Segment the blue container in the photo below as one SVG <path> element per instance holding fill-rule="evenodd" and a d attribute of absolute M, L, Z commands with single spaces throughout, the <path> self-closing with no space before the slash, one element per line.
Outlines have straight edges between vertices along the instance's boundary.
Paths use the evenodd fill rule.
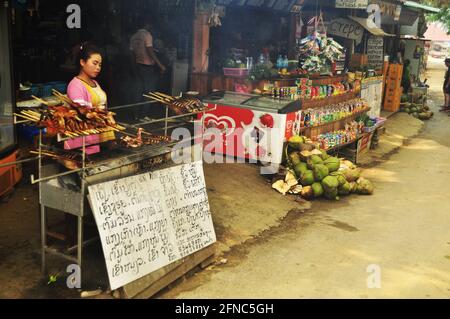
<path fill-rule="evenodd" d="M 32 86 L 30 90 L 30 96 L 33 95 L 37 97 L 41 97 L 42 93 L 42 85 L 40 84 L 36 84 L 32 85 Z"/>
<path fill-rule="evenodd" d="M 39 135 L 39 130 L 36 126 L 22 125 L 18 127 L 18 135 L 28 141 L 33 142 L 35 136 Z"/>
<path fill-rule="evenodd" d="M 52 96 L 52 92 L 53 86 L 48 84 L 44 84 L 42 88 L 41 97 L 43 97 L 43 98 Z"/>
<path fill-rule="evenodd" d="M 63 94 L 66 94 L 67 92 L 67 87 L 68 85 L 64 82 L 59 82 L 53 86 L 53 88 Z"/>

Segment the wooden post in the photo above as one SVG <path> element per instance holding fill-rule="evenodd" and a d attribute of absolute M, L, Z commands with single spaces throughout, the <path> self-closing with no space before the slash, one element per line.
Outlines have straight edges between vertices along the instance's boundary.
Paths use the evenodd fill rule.
<path fill-rule="evenodd" d="M 193 60 L 192 73 L 208 73 L 208 62 L 209 39 L 210 31 L 208 23 L 209 14 L 204 12 L 197 12 L 195 17 L 193 31 Z"/>
<path fill-rule="evenodd" d="M 297 17 L 295 14 L 291 14 L 289 18 L 290 26 L 289 31 L 288 50 L 288 56 L 291 60 L 295 58 L 297 53 L 296 46 L 296 35 Z"/>

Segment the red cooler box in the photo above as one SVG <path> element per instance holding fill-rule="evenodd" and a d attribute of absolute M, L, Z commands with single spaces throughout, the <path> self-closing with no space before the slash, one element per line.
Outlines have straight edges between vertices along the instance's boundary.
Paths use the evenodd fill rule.
<path fill-rule="evenodd" d="M 221 154 L 258 161 L 278 164 L 282 162 L 284 142 L 292 135 L 293 126 L 300 114 L 301 105 L 299 101 L 272 98 L 255 95 L 230 92 L 214 93 L 202 100 L 204 103 L 215 110 L 207 112 L 202 119 L 203 114 L 199 114 L 199 119 L 203 120 L 204 138 L 204 151 L 210 153 Z"/>

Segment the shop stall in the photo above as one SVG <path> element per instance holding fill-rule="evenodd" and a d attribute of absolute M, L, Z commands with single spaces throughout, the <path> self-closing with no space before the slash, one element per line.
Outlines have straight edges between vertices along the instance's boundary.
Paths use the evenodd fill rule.
<path fill-rule="evenodd" d="M 184 149 L 191 149 L 195 140 L 202 140 L 201 135 L 180 141 L 169 136 L 174 128 L 185 126 L 206 110 L 202 102 L 194 98 L 171 97 L 161 93 L 151 93 L 155 98 L 148 102 L 152 107 L 165 106 L 166 117 L 144 121 L 137 124 L 117 123 L 114 118 L 116 109 L 130 109 L 136 105 L 121 106 L 104 111 L 97 109 L 84 109 L 59 92 L 53 91 L 58 100 L 57 104 L 37 98 L 38 106 L 22 108 L 15 113 L 15 122 L 36 126 L 39 130 L 38 150 L 32 151 L 38 164 L 38 174 L 31 176 L 32 184 L 39 184 L 39 200 L 40 204 L 42 269 L 46 273 L 48 255 L 55 255 L 67 259 L 79 267 L 80 281 L 87 270 L 83 255 L 84 247 L 100 239 L 111 290 L 121 289 L 122 296 L 128 298 L 150 297 L 188 271 L 209 259 L 214 253 L 215 234 L 210 213 L 201 159 L 193 163 L 193 158 L 179 157 L 173 150 L 174 145 L 183 145 Z M 63 249 L 50 243 L 48 237 L 70 240 L 68 235 L 55 232 L 47 220 L 49 210 L 76 217 L 76 242 Z M 99 234 L 87 239 L 85 232 L 85 223 L 94 217 Z M 116 138 L 111 141 L 92 141 L 93 136 L 114 132 Z M 62 148 L 63 143 L 75 139 L 81 140 L 80 148 L 69 150 Z M 103 152 L 87 155 L 87 148 L 99 142 Z"/>
<path fill-rule="evenodd" d="M 20 181 L 22 174 L 20 163 L 16 165 L 8 165 L 8 163 L 19 161 L 17 147 L 16 131 L 13 121 L 13 104 L 14 100 L 11 61 L 10 38 L 9 18 L 7 8 L 0 4 L 0 199 L 11 193 L 15 185 Z"/>

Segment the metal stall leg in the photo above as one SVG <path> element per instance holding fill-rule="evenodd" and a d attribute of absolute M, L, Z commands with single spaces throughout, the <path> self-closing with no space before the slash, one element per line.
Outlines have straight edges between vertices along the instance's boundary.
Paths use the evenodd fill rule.
<path fill-rule="evenodd" d="M 85 191 L 85 172 L 86 164 L 85 166 L 86 156 L 86 138 L 84 135 L 82 138 L 82 160 L 81 183 L 81 192 L 80 215 L 78 218 L 78 224 L 77 231 L 78 229 L 77 242 L 77 261 L 80 272 L 80 281 L 82 281 L 83 267 L 82 269 L 83 263 L 83 239 L 84 235 L 83 230 L 83 225 L 85 197 L 86 196 Z"/>
<path fill-rule="evenodd" d="M 164 135 L 167 136 L 168 132 L 168 120 L 169 112 L 169 108 L 166 104 L 165 109 L 166 107 L 165 122 L 165 128 L 164 133 L 165 131 Z"/>
<path fill-rule="evenodd" d="M 47 229 L 46 212 L 45 207 L 42 202 L 42 185 L 43 184 L 39 183 L 39 193 L 40 215 L 41 237 L 41 271 L 44 275 L 46 272 L 46 259 L 47 237 Z M 38 169 L 39 179 L 43 178 L 42 177 L 42 128 L 39 131 L 39 141 L 38 164 Z"/>

